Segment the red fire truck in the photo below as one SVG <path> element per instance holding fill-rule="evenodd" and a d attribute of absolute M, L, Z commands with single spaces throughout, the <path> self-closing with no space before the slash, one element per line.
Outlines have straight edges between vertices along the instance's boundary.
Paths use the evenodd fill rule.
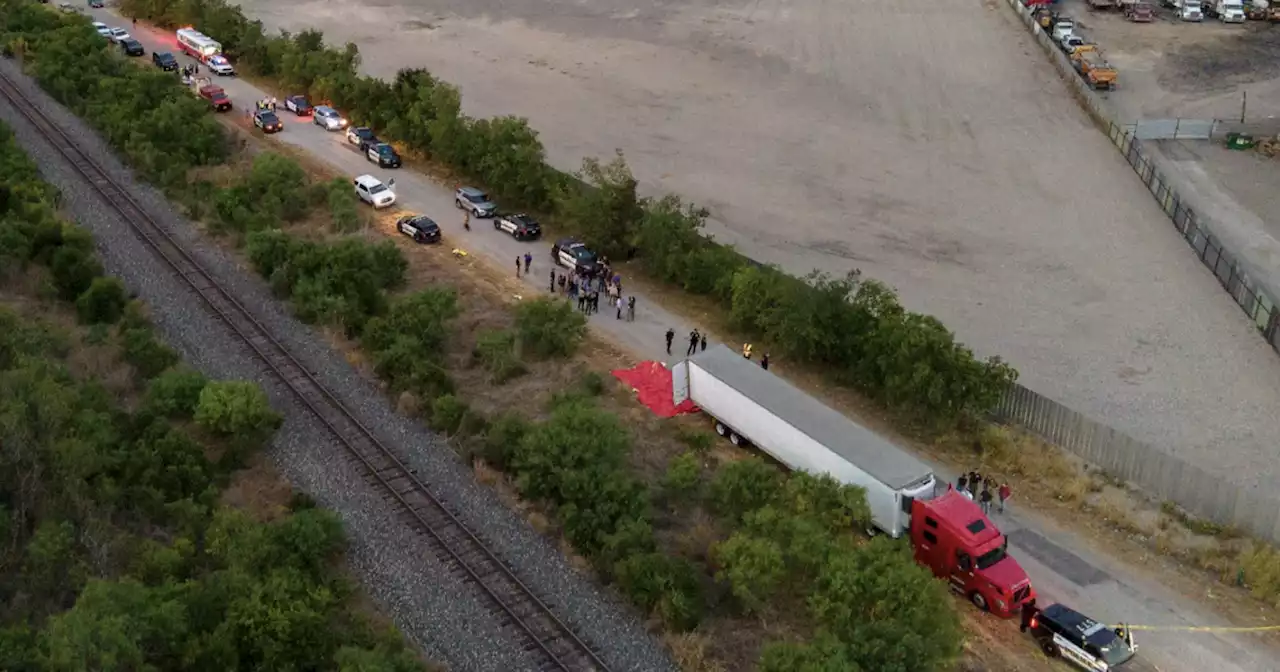
<path fill-rule="evenodd" d="M 910 531 L 916 561 L 932 570 L 936 576 L 947 580 L 954 591 L 963 595 L 976 606 L 1004 618 L 1011 618 L 1019 613 L 1021 605 L 1036 596 L 1029 577 L 1019 563 L 1007 553 L 1008 540 L 973 501 L 959 492 L 952 490 L 935 499 L 915 499 L 912 504 Z"/>

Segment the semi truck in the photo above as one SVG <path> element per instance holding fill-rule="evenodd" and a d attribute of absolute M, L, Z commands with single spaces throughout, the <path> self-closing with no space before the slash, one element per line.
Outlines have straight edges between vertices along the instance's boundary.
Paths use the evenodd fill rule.
<path fill-rule="evenodd" d="M 858 486 L 865 491 L 873 528 L 894 538 L 909 536 L 918 560 L 980 608 L 1006 618 L 1016 614 L 1022 603 L 1035 597 L 1028 576 L 1018 563 L 1007 555 L 1007 540 L 971 499 L 951 489 L 937 497 L 939 486 L 932 469 L 871 430 L 861 426 L 726 346 L 720 345 L 682 360 L 672 367 L 673 401 L 677 407 L 689 399 L 713 420 L 716 432 L 738 446 L 753 446 L 792 470 L 830 476 L 840 483 Z"/>

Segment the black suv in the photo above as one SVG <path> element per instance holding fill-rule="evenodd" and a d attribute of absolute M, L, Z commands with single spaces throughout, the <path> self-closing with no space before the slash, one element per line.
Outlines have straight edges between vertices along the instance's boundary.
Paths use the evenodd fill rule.
<path fill-rule="evenodd" d="M 418 243 L 432 243 L 441 241 L 441 231 L 438 224 L 425 215 L 409 215 L 400 218 L 397 222 L 397 230 L 404 235 L 408 236 Z"/>
<path fill-rule="evenodd" d="M 599 269 L 597 255 L 580 242 L 571 238 L 558 241 L 552 247 L 552 261 L 558 265 L 590 275 L 595 274 Z"/>
<path fill-rule="evenodd" d="M 153 52 L 152 57 L 153 64 L 165 71 L 175 71 L 179 69 L 179 64 L 175 57 L 170 52 Z"/>
<path fill-rule="evenodd" d="M 514 214 L 512 215 L 499 215 L 494 218 L 494 228 L 507 233 L 517 240 L 535 240 L 540 238 L 542 232 L 539 223 L 527 214 Z"/>
<path fill-rule="evenodd" d="M 1033 616 L 1030 625 L 1031 633 L 1047 656 L 1065 658 L 1081 666 L 1094 666 L 1090 669 L 1116 669 L 1133 659 L 1137 648 L 1133 643 L 1131 632 L 1122 627 L 1113 629 L 1061 604 L 1051 604 Z M 1105 663 L 1105 668 L 1098 664 Z"/>
<path fill-rule="evenodd" d="M 142 44 L 135 39 L 130 38 L 123 40 L 119 43 L 124 53 L 129 56 L 141 56 L 145 55 L 145 50 Z"/>
<path fill-rule="evenodd" d="M 392 146 L 386 143 L 379 142 L 374 144 L 366 145 L 364 150 L 368 161 L 376 163 L 379 167 L 388 168 L 399 168 L 402 164 L 401 158 Z"/>

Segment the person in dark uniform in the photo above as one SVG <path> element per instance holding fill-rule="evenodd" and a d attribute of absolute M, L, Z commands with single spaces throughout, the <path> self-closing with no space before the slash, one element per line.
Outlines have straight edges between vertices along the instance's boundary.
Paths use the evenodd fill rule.
<path fill-rule="evenodd" d="M 1023 604 L 1021 610 L 1021 615 L 1020 632 L 1025 633 L 1031 627 L 1031 623 L 1035 616 L 1039 613 L 1040 609 L 1036 604 L 1036 598 L 1032 599 Z"/>

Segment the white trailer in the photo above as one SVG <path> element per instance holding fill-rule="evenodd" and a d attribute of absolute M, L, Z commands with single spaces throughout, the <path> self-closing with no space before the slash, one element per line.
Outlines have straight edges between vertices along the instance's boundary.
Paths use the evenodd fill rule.
<path fill-rule="evenodd" d="M 672 368 L 674 401 L 678 405 L 689 398 L 716 421 L 716 431 L 738 445 L 753 445 L 791 469 L 832 476 L 839 482 L 864 488 L 874 527 L 896 538 L 908 531 L 912 500 L 934 498 L 937 483 L 931 468 L 878 435 L 854 422 L 722 344 L 678 363 Z"/>

